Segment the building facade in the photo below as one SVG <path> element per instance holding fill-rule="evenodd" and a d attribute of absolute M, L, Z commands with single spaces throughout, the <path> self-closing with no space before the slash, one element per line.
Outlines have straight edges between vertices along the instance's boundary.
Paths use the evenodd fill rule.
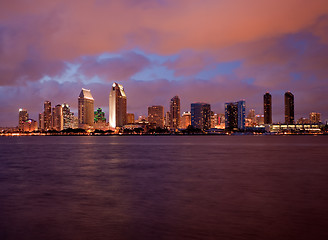
<path fill-rule="evenodd" d="M 79 128 L 87 129 L 93 127 L 94 123 L 94 100 L 91 94 L 90 90 L 82 88 L 78 100 L 78 116 Z"/>
<path fill-rule="evenodd" d="M 127 120 L 126 124 L 134 124 L 135 122 L 135 115 L 132 113 L 127 113 Z"/>
<path fill-rule="evenodd" d="M 218 127 L 218 114 L 217 114 L 212 111 L 211 112 L 211 128 L 216 128 L 217 125 Z"/>
<path fill-rule="evenodd" d="M 28 120 L 29 116 L 27 110 L 25 109 L 19 109 L 19 117 L 18 126 L 20 131 L 24 131 L 24 123 Z"/>
<path fill-rule="evenodd" d="M 309 115 L 309 117 L 310 123 L 314 124 L 317 123 L 321 123 L 321 114 L 316 112 L 311 112 Z"/>
<path fill-rule="evenodd" d="M 170 126 L 171 130 L 175 130 L 179 128 L 180 124 L 180 98 L 178 96 L 174 96 L 170 101 Z"/>
<path fill-rule="evenodd" d="M 117 83 L 113 83 L 109 96 L 109 127 L 111 128 L 122 127 L 126 124 L 127 108 L 127 97 L 124 90 L 123 86 Z"/>
<path fill-rule="evenodd" d="M 245 128 L 245 113 L 246 105 L 244 100 L 241 101 L 225 103 L 225 129 L 230 130 L 244 130 Z"/>
<path fill-rule="evenodd" d="M 264 104 L 264 124 L 272 124 L 272 97 L 270 93 L 268 92 L 266 93 L 265 93 L 263 98 Z"/>
<path fill-rule="evenodd" d="M 62 105 L 58 104 L 53 108 L 52 115 L 52 126 L 53 130 L 59 131 L 63 130 L 63 110 Z"/>
<path fill-rule="evenodd" d="M 204 103 L 192 103 L 191 106 L 191 125 L 196 128 L 203 130 L 206 130 L 211 128 L 211 109 L 210 104 Z"/>
<path fill-rule="evenodd" d="M 64 103 L 63 105 L 62 103 L 63 119 L 63 129 L 74 128 L 74 113 L 70 111 L 70 106 L 68 104 Z"/>
<path fill-rule="evenodd" d="M 284 96 L 285 110 L 285 124 L 294 124 L 294 96 L 290 91 L 286 92 Z"/>
<path fill-rule="evenodd" d="M 164 107 L 162 106 L 150 106 L 152 107 L 148 107 L 148 122 L 152 124 L 152 123 L 156 125 L 156 127 L 164 128 Z"/>
<path fill-rule="evenodd" d="M 44 104 L 44 110 L 43 121 L 44 119 L 43 124 L 43 128 L 46 132 L 47 131 L 52 129 L 52 121 L 51 110 L 52 112 L 51 106 L 51 102 L 49 101 L 45 101 Z"/>
<path fill-rule="evenodd" d="M 181 124 L 180 128 L 183 129 L 187 129 L 190 124 L 191 126 L 191 112 L 184 112 L 182 115 L 181 120 Z"/>

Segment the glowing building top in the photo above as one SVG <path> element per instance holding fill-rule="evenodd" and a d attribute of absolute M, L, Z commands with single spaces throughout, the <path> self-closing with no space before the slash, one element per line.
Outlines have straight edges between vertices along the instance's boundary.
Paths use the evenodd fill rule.
<path fill-rule="evenodd" d="M 126 124 L 127 106 L 127 99 L 123 86 L 117 83 L 113 83 L 109 96 L 109 127 L 111 128 L 122 127 Z"/>
<path fill-rule="evenodd" d="M 94 100 L 91 94 L 90 90 L 82 88 L 81 92 L 79 96 L 79 98 L 90 99 L 90 100 Z"/>

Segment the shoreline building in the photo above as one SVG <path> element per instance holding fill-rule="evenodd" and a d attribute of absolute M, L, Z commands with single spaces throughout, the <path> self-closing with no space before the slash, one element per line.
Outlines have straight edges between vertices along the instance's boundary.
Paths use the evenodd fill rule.
<path fill-rule="evenodd" d="M 289 91 L 287 92 L 286 92 L 284 96 L 285 110 L 285 124 L 294 124 L 294 95 Z"/>
<path fill-rule="evenodd" d="M 127 113 L 127 120 L 126 124 L 134 124 L 135 122 L 135 117 L 134 113 Z"/>
<path fill-rule="evenodd" d="M 58 104 L 53 108 L 52 115 L 52 128 L 57 131 L 59 131 L 63 130 L 63 110 L 62 105 Z"/>
<path fill-rule="evenodd" d="M 316 123 L 321 123 L 321 113 L 315 112 L 311 112 L 309 115 L 310 124 L 311 122 L 312 124 L 314 123 L 318 124 Z"/>
<path fill-rule="evenodd" d="M 270 93 L 268 92 L 267 91 L 264 95 L 263 99 L 264 103 L 264 124 L 272 124 L 272 97 Z"/>
<path fill-rule="evenodd" d="M 180 100 L 178 96 L 174 96 L 170 101 L 170 126 L 171 130 L 175 130 L 179 128 L 180 124 Z"/>
<path fill-rule="evenodd" d="M 191 125 L 196 128 L 203 130 L 206 130 L 211 128 L 211 108 L 210 104 L 204 103 L 191 103 Z"/>
<path fill-rule="evenodd" d="M 37 121 L 36 121 L 32 119 L 27 119 L 22 125 L 22 131 L 25 132 L 30 132 L 37 131 L 38 129 L 38 125 Z"/>
<path fill-rule="evenodd" d="M 43 130 L 44 128 L 44 112 L 40 113 L 39 114 L 39 130 Z"/>
<path fill-rule="evenodd" d="M 74 128 L 74 113 L 70 111 L 70 106 L 68 104 L 64 103 L 63 105 L 62 103 L 63 117 L 63 129 Z"/>
<path fill-rule="evenodd" d="M 78 118 L 79 128 L 81 128 L 85 129 L 93 127 L 94 123 L 94 100 L 91 94 L 90 90 L 82 88 L 78 100 Z"/>
<path fill-rule="evenodd" d="M 241 100 L 243 101 L 225 103 L 225 129 L 230 130 L 244 130 L 245 128 L 245 113 L 246 105 L 244 100 Z"/>
<path fill-rule="evenodd" d="M 19 125 L 18 123 L 19 130 L 22 130 L 20 131 L 24 130 L 24 123 L 28 120 L 29 116 L 29 114 L 28 114 L 26 109 L 21 109 L 23 108 L 19 109 Z"/>
<path fill-rule="evenodd" d="M 111 89 L 109 96 L 109 127 L 113 129 L 117 127 L 122 127 L 126 124 L 127 120 L 127 97 L 124 90 L 123 86 L 115 82 L 114 82 Z"/>
<path fill-rule="evenodd" d="M 216 128 L 216 127 L 218 124 L 218 114 L 217 114 L 212 111 L 211 112 L 211 128 Z"/>
<path fill-rule="evenodd" d="M 98 108 L 94 113 L 94 125 L 95 129 L 98 129 L 103 130 L 107 128 L 106 120 L 105 115 L 105 114 L 102 110 L 102 108 Z"/>
<path fill-rule="evenodd" d="M 170 112 L 168 112 L 170 111 L 166 112 L 164 121 L 165 123 L 165 127 L 169 128 L 170 126 Z"/>
<path fill-rule="evenodd" d="M 187 129 L 190 124 L 191 126 L 191 112 L 185 112 L 182 114 L 181 121 L 181 129 Z"/>
<path fill-rule="evenodd" d="M 157 126 L 155 127 L 164 128 L 164 107 L 162 106 L 150 106 L 152 107 L 148 107 L 148 121 L 149 123 L 153 123 Z"/>
<path fill-rule="evenodd" d="M 43 126 L 40 127 L 46 131 L 51 130 L 52 128 L 52 120 L 51 109 L 52 111 L 51 106 L 51 102 L 49 101 L 45 101 L 44 103 L 44 107 L 43 122 Z"/>

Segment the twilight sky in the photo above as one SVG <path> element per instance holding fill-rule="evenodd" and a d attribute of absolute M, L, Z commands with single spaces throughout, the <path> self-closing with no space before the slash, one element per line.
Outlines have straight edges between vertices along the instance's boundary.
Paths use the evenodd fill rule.
<path fill-rule="evenodd" d="M 210 102 L 213 112 L 224 113 L 224 102 L 246 99 L 247 111 L 253 107 L 258 114 L 263 114 L 263 94 L 268 90 L 273 96 L 273 122 L 283 121 L 284 108 L 283 101 L 284 92 L 290 90 L 295 96 L 295 118 L 307 117 L 310 111 L 322 112 L 322 120 L 328 119 L 328 106 L 326 102 L 328 89 L 328 7 L 327 0 L 131 0 L 58 0 L 54 1 L 34 0 L 0 0 L 0 126 L 16 126 L 18 121 L 18 108 L 26 108 L 33 119 L 38 119 L 38 113 L 43 111 L 43 102 L 48 99 L 54 105 L 67 102 L 77 115 L 77 99 L 82 87 L 90 89 L 95 101 L 95 107 L 101 107 L 108 115 L 108 97 L 111 85 L 115 81 L 124 86 L 128 99 L 128 111 L 138 115 L 147 113 L 147 107 L 153 105 L 163 105 L 166 111 L 173 96 L 178 95 L 181 100 L 181 111 L 190 111 L 190 102 Z"/>

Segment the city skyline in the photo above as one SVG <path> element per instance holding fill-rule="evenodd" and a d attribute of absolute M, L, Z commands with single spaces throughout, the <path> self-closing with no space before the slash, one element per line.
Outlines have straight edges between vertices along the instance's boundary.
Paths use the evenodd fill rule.
<path fill-rule="evenodd" d="M 137 115 L 147 115 L 147 107 L 151 105 L 163 105 L 166 113 L 168 106 L 167 99 L 177 95 L 182 99 L 180 112 L 189 111 L 190 102 L 209 102 L 213 111 L 223 113 L 224 103 L 244 99 L 247 103 L 247 111 L 252 107 L 258 114 L 263 114 L 263 94 L 268 91 L 272 96 L 272 122 L 283 122 L 285 113 L 281 110 L 284 105 L 283 93 L 290 90 L 295 96 L 295 120 L 306 116 L 311 112 L 320 112 L 322 121 L 328 120 L 328 106 L 324 100 L 328 87 L 328 71 L 327 67 L 328 55 L 328 7 L 325 1 L 318 0 L 306 3 L 303 8 L 298 8 L 298 2 L 293 0 L 281 1 L 264 1 L 255 0 L 248 4 L 240 0 L 236 2 L 207 0 L 203 1 L 140 1 L 126 0 L 117 2 L 95 1 L 87 1 L 75 8 L 77 1 L 37 1 L 32 6 L 26 2 L 13 4 L 5 0 L 0 11 L 0 60 L 1 64 L 0 71 L 0 126 L 17 126 L 16 114 L 19 108 L 27 108 L 32 119 L 38 119 L 38 114 L 43 111 L 42 103 L 47 100 L 55 104 L 68 103 L 76 116 L 78 107 L 75 98 L 81 88 L 90 89 L 95 97 L 95 106 L 103 108 L 108 117 L 107 104 L 112 82 L 116 82 L 124 86 L 129 97 L 128 111 Z"/>
<path fill-rule="evenodd" d="M 288 90 L 284 95 L 284 105 L 285 119 L 281 122 L 272 122 L 272 95 L 267 91 L 263 96 L 263 114 L 259 114 L 252 108 L 248 108 L 248 113 L 246 118 L 246 101 L 242 100 L 235 102 L 225 102 L 224 113 L 211 111 L 211 104 L 198 102 L 196 103 L 190 103 L 190 109 L 185 112 L 181 112 L 180 107 L 180 100 L 179 96 L 174 96 L 169 103 L 170 106 L 165 115 L 164 106 L 158 105 L 147 106 L 148 114 L 144 115 L 139 115 L 139 118 L 146 116 L 149 122 L 160 128 L 168 127 L 173 130 L 179 128 L 183 125 L 182 118 L 185 113 L 190 113 L 190 125 L 205 130 L 213 127 L 214 113 L 218 118 L 218 115 L 225 115 L 226 123 L 229 126 L 225 129 L 235 129 L 244 130 L 248 125 L 245 120 L 248 120 L 259 125 L 268 124 L 292 124 L 325 123 L 328 121 L 321 119 L 321 113 L 315 112 L 310 112 L 307 117 L 302 117 L 298 119 L 294 119 L 294 95 Z M 74 112 L 71 112 L 70 106 L 66 103 L 56 105 L 55 107 L 51 108 L 51 101 L 44 101 L 44 112 L 39 113 L 38 124 L 38 128 L 44 130 L 52 130 L 60 131 L 74 126 L 74 119 L 76 118 L 77 123 L 76 127 L 87 129 L 91 128 L 112 129 L 133 123 L 131 117 L 135 120 L 135 113 L 127 113 L 127 98 L 123 86 L 114 82 L 109 96 L 108 115 L 112 115 L 112 120 L 106 121 L 106 113 L 99 107 L 94 106 L 94 99 L 89 89 L 82 89 L 78 98 L 78 116 L 74 118 Z M 28 120 L 36 121 L 30 117 L 26 109 L 20 108 L 18 113 L 19 119 L 17 127 L 21 129 L 21 124 Z M 46 120 L 45 116 L 50 117 L 50 121 Z M 207 110 L 203 113 L 204 105 Z M 99 125 L 98 119 L 102 119 L 101 120 Z"/>
<path fill-rule="evenodd" d="M 228 131 L 241 131 L 250 130 L 255 127 L 276 128 L 282 125 L 327 124 L 327 121 L 321 121 L 321 113 L 315 112 L 310 112 L 308 118 L 303 117 L 297 120 L 294 119 L 294 95 L 289 91 L 285 92 L 284 97 L 285 122 L 272 122 L 272 98 L 270 93 L 266 92 L 263 96 L 263 104 L 264 114 L 256 114 L 255 109 L 250 109 L 246 118 L 246 103 L 244 99 L 236 102 L 225 102 L 224 114 L 211 111 L 211 105 L 207 103 L 190 103 L 190 112 L 180 112 L 180 100 L 179 96 L 174 96 L 170 101 L 170 110 L 164 114 L 164 107 L 160 105 L 153 106 L 149 106 L 147 116 L 141 116 L 135 121 L 134 113 L 127 113 L 127 98 L 123 86 L 114 82 L 109 97 L 108 113 L 110 117 L 107 123 L 105 112 L 100 108 L 95 109 L 94 103 L 94 99 L 89 89 L 82 89 L 78 98 L 78 117 L 75 117 L 68 104 L 57 104 L 50 113 L 46 113 L 51 109 L 51 101 L 44 101 L 44 112 L 39 114 L 39 123 L 30 117 L 26 109 L 19 109 L 18 120 L 18 130 L 29 129 L 25 131 L 41 130 L 44 131 L 53 130 L 59 132 L 66 129 L 71 128 L 75 129 L 80 128 L 90 130 L 94 129 L 103 130 L 115 130 L 128 128 L 130 129 L 148 126 L 147 129 L 152 128 L 167 128 L 171 131 L 177 131 L 187 129 L 189 125 L 194 128 L 203 131 L 211 129 L 224 129 Z M 50 119 L 47 125 L 46 116 Z"/>

